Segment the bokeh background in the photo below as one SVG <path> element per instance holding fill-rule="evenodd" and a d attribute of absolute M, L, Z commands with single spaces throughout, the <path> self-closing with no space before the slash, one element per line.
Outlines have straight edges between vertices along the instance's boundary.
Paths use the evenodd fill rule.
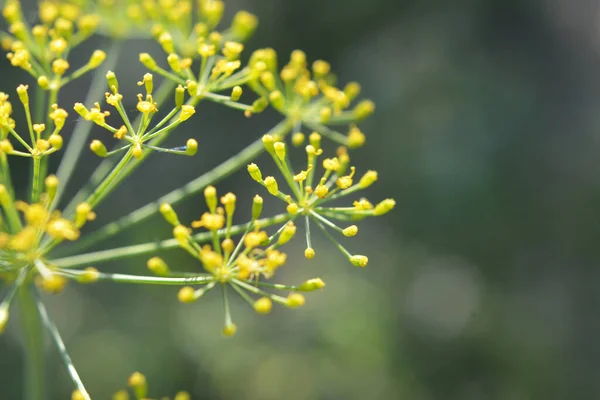
<path fill-rule="evenodd" d="M 346 243 L 354 252 L 368 254 L 371 263 L 365 270 L 352 267 L 323 237 L 316 245 L 318 255 L 311 263 L 303 260 L 301 242 L 287 248 L 291 257 L 283 275 L 291 283 L 318 275 L 327 282 L 327 290 L 309 295 L 307 305 L 298 310 L 275 309 L 270 317 L 258 316 L 235 298 L 233 311 L 239 334 L 223 339 L 221 299 L 215 292 L 191 306 L 176 303 L 177 288 L 128 286 L 104 283 L 90 286 L 71 285 L 62 295 L 47 297 L 48 308 L 61 331 L 75 364 L 95 399 L 108 399 L 136 369 L 147 375 L 154 396 L 171 395 L 181 388 L 191 391 L 194 399 L 348 399 L 590 399 L 600 397 L 600 351 L 599 262 L 600 216 L 600 94 L 600 2 L 592 0 L 467 0 L 450 2 L 439 0 L 277 0 L 227 1 L 227 17 L 242 7 L 260 16 L 261 26 L 247 48 L 274 47 L 282 56 L 299 47 L 312 59 L 329 59 L 341 82 L 359 80 L 365 96 L 377 102 L 377 113 L 360 126 L 368 136 L 367 145 L 352 157 L 359 170 L 378 169 L 381 180 L 367 194 L 373 200 L 395 197 L 399 206 L 385 217 L 364 222 L 358 237 Z M 192 179 L 253 141 L 279 120 L 273 112 L 246 119 L 240 113 L 205 103 L 171 143 L 175 147 L 191 136 L 198 139 L 201 149 L 194 159 L 156 154 L 100 207 L 98 225 L 125 214 Z M 20 399 L 22 356 L 18 324 L 13 321 L 0 341 L 0 399 Z M 170 227 L 157 217 L 104 243 L 99 249 L 170 237 Z M 116 71 L 132 95 L 144 70 L 137 62 L 138 51 L 159 51 L 149 42 L 131 41 Z M 49 399 L 66 399 L 72 386 L 53 347 L 48 344 Z M 236 191 L 242 209 L 261 189 L 242 172 L 219 183 L 219 192 Z M 144 273 L 146 258 L 134 258 L 98 266 L 104 271 Z M 13 94 L 16 85 L 27 78 L 1 60 L 0 90 Z M 177 207 L 184 221 L 198 217 L 204 209 L 202 197 L 195 196 Z M 199 265 L 178 250 L 163 254 L 173 268 L 193 271 Z M 84 182 L 98 160 L 86 152 L 70 190 Z M 66 106 L 85 97 L 84 82 L 66 91 L 60 105 Z M 14 178 L 25 181 L 28 165 L 19 163 Z M 106 137 L 106 132 L 94 131 L 93 137 Z"/>

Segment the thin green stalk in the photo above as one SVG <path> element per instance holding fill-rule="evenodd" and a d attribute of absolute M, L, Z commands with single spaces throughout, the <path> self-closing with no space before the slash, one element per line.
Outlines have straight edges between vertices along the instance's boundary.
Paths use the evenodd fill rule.
<path fill-rule="evenodd" d="M 25 352 L 25 394 L 24 399 L 29 400 L 45 400 L 45 364 L 43 334 L 43 325 L 40 317 L 40 313 L 37 307 L 32 285 L 23 285 L 19 290 L 18 298 L 24 342 Z"/>
<path fill-rule="evenodd" d="M 58 330 L 49 316 L 43 303 L 38 295 L 36 299 L 40 316 L 52 338 L 56 346 L 60 356 L 67 369 L 69 376 L 82 396 L 86 400 L 91 400 L 91 399 L 68 353 L 65 345 Z"/>
<path fill-rule="evenodd" d="M 128 151 L 122 158 L 121 160 L 113 170 L 104 180 L 92 194 L 87 198 L 86 202 L 93 208 L 105 197 L 109 194 L 119 181 L 123 179 L 122 174 L 125 167 L 132 157 L 132 152 Z"/>
<path fill-rule="evenodd" d="M 88 248 L 98 242 L 114 235 L 133 225 L 143 221 L 158 212 L 160 205 L 163 203 L 175 204 L 203 190 L 207 185 L 216 183 L 218 181 L 225 178 L 257 157 L 264 151 L 264 146 L 261 138 L 252 143 L 251 145 L 208 172 L 189 182 L 184 186 L 173 191 L 142 207 L 88 235 L 75 243 L 71 248 L 77 252 Z M 283 136 L 291 129 L 292 125 L 291 121 L 284 120 L 273 128 L 269 133 L 273 135 L 277 134 Z"/>
<path fill-rule="evenodd" d="M 33 157 L 32 185 L 31 203 L 36 203 L 39 199 L 41 191 L 41 159 L 37 157 Z"/>
<path fill-rule="evenodd" d="M 71 177 L 77 162 L 87 142 L 90 133 L 94 124 L 81 118 L 77 123 L 74 129 L 58 168 L 57 175 L 60 183 L 54 200 L 52 206 L 52 210 L 57 206 Z M 97 70 L 91 83 L 90 88 L 85 100 L 85 104 L 89 104 L 101 98 L 105 88 L 105 74 Z M 111 45 L 108 51 L 106 60 L 103 66 L 103 70 L 108 70 L 113 69 L 117 61 L 121 47 L 121 41 L 115 41 Z"/>
<path fill-rule="evenodd" d="M 52 265 L 56 265 L 62 268 L 70 268 L 80 266 L 87 266 L 123 258 L 147 254 L 155 252 L 158 250 L 166 250 L 179 247 L 180 243 L 175 239 L 168 239 L 161 241 L 141 244 L 100 251 L 51 260 L 48 263 Z M 289 218 L 289 214 L 280 214 L 273 217 L 262 219 L 231 227 L 230 234 L 235 235 L 244 232 L 250 225 L 255 223 L 263 227 L 269 226 L 287 221 Z M 212 239 L 212 232 L 203 232 L 197 234 L 192 237 L 195 241 L 200 243 L 208 241 Z M 227 234 L 226 229 L 217 230 L 219 237 L 223 237 Z"/>
<path fill-rule="evenodd" d="M 214 281 L 215 278 L 211 275 L 205 274 L 199 274 L 195 276 L 179 277 L 170 277 L 146 276 L 113 273 L 98 273 L 96 276 L 99 281 L 107 281 L 123 283 L 140 284 L 167 285 L 179 285 L 202 284 L 208 283 Z M 62 272 L 67 276 L 74 276 L 86 274 L 87 271 L 66 270 Z"/>

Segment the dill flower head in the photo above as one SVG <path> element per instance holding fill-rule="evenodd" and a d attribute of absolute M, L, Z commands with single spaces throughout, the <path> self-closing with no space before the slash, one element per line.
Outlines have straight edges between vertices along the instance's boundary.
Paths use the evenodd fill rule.
<path fill-rule="evenodd" d="M 148 399 L 149 386 L 146 378 L 141 372 L 135 372 L 129 377 L 127 382 L 128 390 L 126 388 L 115 393 L 112 398 L 114 400 L 131 400 L 130 393 L 132 393 L 135 399 Z M 181 390 L 180 392 L 176 393 L 172 400 L 191 400 L 189 393 Z M 80 398 L 77 389 L 72 396 L 72 400 L 79 400 Z M 171 397 L 161 397 L 162 400 L 171 400 Z"/>
<path fill-rule="evenodd" d="M 190 118 L 196 111 L 192 101 L 184 104 L 184 90 L 181 86 L 175 89 L 176 104 L 166 116 L 152 127 L 150 126 L 154 116 L 158 111 L 158 106 L 153 97 L 153 75 L 147 72 L 142 80 L 138 82 L 138 86 L 144 86 L 145 94 L 138 94 L 137 110 L 140 114 L 138 119 L 132 123 L 122 103 L 123 96 L 119 91 L 119 85 L 115 74 L 111 70 L 105 75 L 111 92 L 105 92 L 106 102 L 117 111 L 121 118 L 123 124 L 117 128 L 106 122 L 106 118 L 111 115 L 109 111 L 102 111 L 98 102 L 90 110 L 80 103 L 75 103 L 74 110 L 86 120 L 91 121 L 112 133 L 115 138 L 126 143 L 125 145 L 109 152 L 100 140 L 91 141 L 90 149 L 100 157 L 104 157 L 126 151 L 128 156 L 132 156 L 139 159 L 143 156 L 144 151 L 155 151 L 192 156 L 197 153 L 198 145 L 195 139 L 188 139 L 185 146 L 173 148 L 163 148 L 158 146 L 161 140 L 182 123 Z"/>
<path fill-rule="evenodd" d="M 261 224 L 268 224 L 274 221 L 259 221 L 262 205 L 262 198 L 256 196 L 253 202 L 253 217 L 251 222 L 245 225 L 241 238 L 236 242 L 231 237 L 241 229 L 232 225 L 236 204 L 236 196 L 229 192 L 218 200 L 216 189 L 209 185 L 204 192 L 208 210 L 197 221 L 193 221 L 190 228 L 181 224 L 172 207 L 166 203 L 161 206 L 161 211 L 166 220 L 174 226 L 173 234 L 180 247 L 186 250 L 191 256 L 199 261 L 206 274 L 194 274 L 189 281 L 202 286 L 198 289 L 187 285 L 179 291 L 178 297 L 181 302 L 188 303 L 195 301 L 217 286 L 221 287 L 225 314 L 225 322 L 223 332 L 226 336 L 234 335 L 236 328 L 232 321 L 228 297 L 228 290 L 233 290 L 258 313 L 263 314 L 270 312 L 273 302 L 292 308 L 298 307 L 304 304 L 304 297 L 298 292 L 316 290 L 325 286 L 319 278 L 310 280 L 298 286 L 275 284 L 268 282 L 285 263 L 288 256 L 278 249 L 293 237 L 295 230 L 293 223 L 289 222 L 271 236 L 261 229 Z M 163 276 L 176 276 L 169 269 L 164 261 L 155 257 L 148 261 L 148 266 L 151 271 Z M 287 297 L 276 295 L 262 288 L 272 289 L 290 292 Z M 193 236 L 191 228 L 204 228 L 206 231 Z M 200 245 L 199 240 L 208 241 L 211 244 Z"/>
<path fill-rule="evenodd" d="M 257 17 L 245 11 L 240 11 L 236 13 L 229 27 L 221 32 L 216 30 L 222 19 L 225 9 L 224 1 L 218 0 L 146 0 L 142 2 L 119 0 L 104 0 L 100 1 L 84 1 L 81 8 L 96 16 L 100 20 L 99 32 L 105 35 L 120 38 L 153 38 L 159 42 L 167 53 L 177 53 L 187 57 L 194 57 L 197 44 L 203 41 L 214 40 L 216 34 L 229 39 L 240 41 L 244 41 L 251 37 L 258 24 Z"/>
<path fill-rule="evenodd" d="M 51 111 L 48 116 L 48 121 L 52 122 L 53 126 L 47 126 L 43 123 L 32 123 L 28 90 L 28 85 L 20 85 L 17 89 L 18 97 L 24 108 L 27 116 L 27 133 L 19 133 L 15 122 L 11 117 L 13 108 L 11 104 L 8 100 L 9 96 L 7 94 L 0 92 L 0 152 L 4 154 L 39 159 L 54 153 L 61 149 L 63 145 L 63 139 L 60 134 L 63 128 L 68 114 L 64 109 L 58 108 L 58 104 L 52 104 Z M 21 147 L 21 150 L 15 148 L 15 146 Z"/>
<path fill-rule="evenodd" d="M 102 64 L 106 57 L 104 51 L 96 50 L 91 53 L 88 63 L 76 69 L 72 70 L 67 58 L 70 50 L 85 41 L 93 34 L 99 23 L 98 17 L 92 14 L 85 14 L 76 4 L 50 1 L 42 1 L 39 8 L 37 24 L 30 27 L 29 23 L 24 19 L 20 1 L 14 0 L 8 0 L 4 6 L 2 13 L 8 24 L 10 35 L 4 36 L 1 43 L 4 50 L 8 50 L 7 56 L 13 66 L 18 67 L 26 71 L 36 79 L 40 87 L 45 90 L 54 91 Z"/>
<path fill-rule="evenodd" d="M 320 156 L 324 153 L 320 146 L 321 136 L 315 132 L 309 136 L 310 144 L 305 149 L 307 157 L 306 168 L 296 173 L 291 168 L 286 143 L 275 140 L 271 135 L 264 135 L 263 140 L 264 146 L 271 156 L 281 173 L 289 191 L 281 190 L 277 179 L 272 176 L 263 177 L 260 168 L 254 163 L 248 165 L 248 171 L 251 177 L 263 186 L 272 195 L 285 202 L 290 221 L 294 221 L 299 217 L 305 220 L 306 240 L 307 246 L 305 252 L 305 257 L 311 259 L 316 255 L 312 245 L 310 223 L 317 225 L 353 265 L 363 267 L 367 265 L 369 259 L 365 256 L 352 254 L 328 232 L 332 230 L 346 237 L 356 236 L 359 228 L 354 224 L 343 227 L 338 226 L 333 220 L 347 223 L 357 221 L 366 217 L 383 215 L 391 210 L 395 205 L 394 199 L 386 199 L 374 206 L 367 200 L 363 198 L 354 202 L 352 207 L 337 207 L 329 204 L 336 200 L 354 194 L 367 188 L 377 181 L 379 175 L 374 171 L 367 171 L 359 180 L 355 178 L 356 168 L 350 165 L 350 159 L 345 147 L 340 147 L 335 157 L 326 158 L 321 161 L 323 172 L 319 177 L 316 172 Z"/>
<path fill-rule="evenodd" d="M 254 78 L 249 82 L 249 86 L 259 95 L 268 100 L 275 109 L 295 122 L 297 131 L 293 143 L 299 146 L 304 142 L 304 136 L 300 133 L 303 125 L 337 143 L 353 148 L 361 147 L 365 141 L 365 135 L 354 125 L 372 114 L 375 107 L 373 102 L 369 100 L 360 101 L 354 107 L 350 108 L 360 92 L 360 85 L 355 82 L 348 83 L 344 88 L 335 87 L 335 78 L 328 62 L 321 60 L 314 61 L 309 69 L 306 54 L 300 50 L 293 51 L 287 64 L 279 70 L 277 53 L 271 47 L 254 51 L 249 63 Z M 350 125 L 348 134 L 342 134 L 331 127 L 335 125 Z"/>

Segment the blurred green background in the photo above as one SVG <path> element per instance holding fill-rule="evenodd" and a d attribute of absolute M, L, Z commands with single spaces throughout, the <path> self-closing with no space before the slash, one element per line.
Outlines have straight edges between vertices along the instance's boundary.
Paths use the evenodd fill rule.
<path fill-rule="evenodd" d="M 380 180 L 367 194 L 372 201 L 394 196 L 398 207 L 384 218 L 366 221 L 348 247 L 371 258 L 366 270 L 354 268 L 325 240 L 316 243 L 317 256 L 311 263 L 302 259 L 303 244 L 292 243 L 282 280 L 294 283 L 318 275 L 328 283 L 324 291 L 308 295 L 307 305 L 298 310 L 275 309 L 271 316 L 258 316 L 235 298 L 233 311 L 239 334 L 223 339 L 221 298 L 215 292 L 191 306 L 176 302 L 177 288 L 128 286 L 104 283 L 90 286 L 71 285 L 62 295 L 47 296 L 48 307 L 93 398 L 106 400 L 136 369 L 147 375 L 154 397 L 186 389 L 197 399 L 416 399 L 591 399 L 600 397 L 598 259 L 600 182 L 599 133 L 600 2 L 579 0 L 505 1 L 496 0 L 430 1 L 359 0 L 227 1 L 228 17 L 241 7 L 258 15 L 262 23 L 247 48 L 274 47 L 284 59 L 295 47 L 306 51 L 310 60 L 329 59 L 341 82 L 359 80 L 365 96 L 377 102 L 377 113 L 360 126 L 368 136 L 367 145 L 352 157 L 359 170 L 378 169 Z M 201 147 L 194 159 L 156 154 L 99 208 L 97 226 L 123 215 L 194 178 L 259 137 L 279 120 L 272 111 L 247 120 L 238 112 L 203 103 L 190 123 L 170 139 L 174 147 L 195 136 Z M 20 399 L 22 356 L 18 326 L 14 321 L 0 341 L 0 399 Z M 148 42 L 132 41 L 121 56 L 117 72 L 132 101 L 143 71 L 137 60 L 138 52 L 158 49 Z M 97 248 L 145 242 L 170 237 L 170 227 L 157 217 Z M 48 374 L 52 399 L 66 399 L 73 388 L 53 347 L 48 345 Z M 218 183 L 219 192 L 236 191 L 241 210 L 262 190 L 243 172 Z M 144 273 L 146 257 L 99 265 L 103 271 Z M 13 95 L 16 85 L 26 78 L 2 60 L 0 89 Z M 202 197 L 196 196 L 177 207 L 183 220 L 197 218 L 204 210 Z M 180 250 L 163 254 L 173 269 L 194 270 L 199 266 Z M 60 102 L 64 108 L 84 98 L 86 88 L 85 84 L 67 88 Z M 71 190 L 86 180 L 98 159 L 86 153 Z M 26 181 L 27 164 L 20 163 L 14 177 Z M 106 132 L 94 130 L 92 136 L 106 138 Z M 84 61 L 92 50 L 80 54 Z M 258 165 L 270 165 L 266 157 Z"/>

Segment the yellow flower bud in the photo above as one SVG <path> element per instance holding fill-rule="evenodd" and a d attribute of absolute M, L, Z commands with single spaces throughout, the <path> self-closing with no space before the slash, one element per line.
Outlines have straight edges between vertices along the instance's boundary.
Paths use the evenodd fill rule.
<path fill-rule="evenodd" d="M 161 276 L 166 276 L 169 272 L 169 268 L 165 261 L 159 257 L 151 257 L 147 262 L 147 268 L 156 275 Z"/>
<path fill-rule="evenodd" d="M 313 291 L 325 287 L 325 282 L 324 282 L 319 278 L 313 278 L 315 279 L 310 279 L 304 282 L 299 286 L 299 290 L 306 291 Z"/>
<path fill-rule="evenodd" d="M 279 90 L 274 90 L 276 91 L 272 91 L 269 95 L 269 99 L 271 103 L 274 107 L 278 109 L 282 109 L 285 105 L 285 100 L 282 94 Z"/>
<path fill-rule="evenodd" d="M 176 213 L 170 204 L 166 203 L 162 203 L 159 208 L 160 211 L 163 216 L 167 222 L 174 226 L 180 225 L 177 214 Z"/>
<path fill-rule="evenodd" d="M 368 187 L 372 185 L 378 179 L 378 175 L 376 171 L 368 170 L 361 178 L 358 184 L 363 189 Z"/>
<path fill-rule="evenodd" d="M 385 199 L 375 206 L 374 213 L 374 215 L 379 216 L 385 214 L 390 211 L 395 207 L 396 203 L 394 199 Z"/>
<path fill-rule="evenodd" d="M 253 305 L 256 312 L 260 314 L 267 314 L 271 311 L 272 307 L 272 302 L 270 298 L 266 297 L 263 297 L 255 301 L 254 305 Z"/>
<path fill-rule="evenodd" d="M 359 120 L 365 119 L 373 113 L 375 109 L 375 105 L 372 101 L 368 100 L 364 100 L 357 104 L 353 112 L 356 119 Z"/>
<path fill-rule="evenodd" d="M 67 70 L 70 66 L 68 62 L 66 60 L 62 59 L 58 59 L 53 61 L 52 66 L 52 71 L 56 74 L 60 76 L 62 76 Z"/>
<path fill-rule="evenodd" d="M 256 16 L 248 12 L 244 11 L 240 11 L 235 14 L 232 22 L 231 29 L 235 37 L 239 40 L 245 41 L 252 35 L 258 24 L 258 20 Z"/>
<path fill-rule="evenodd" d="M 68 282 L 66 278 L 59 275 L 53 274 L 46 277 L 38 276 L 36 280 L 37 285 L 43 290 L 47 292 L 52 294 L 56 294 L 62 292 L 66 286 Z"/>
<path fill-rule="evenodd" d="M 51 134 L 48 140 L 52 147 L 58 150 L 59 150 L 62 148 L 63 144 L 63 137 L 57 134 Z"/>
<path fill-rule="evenodd" d="M 240 98 L 243 92 L 242 88 L 239 86 L 235 86 L 232 90 L 231 96 L 230 97 L 232 101 L 238 101 Z"/>
<path fill-rule="evenodd" d="M 196 300 L 195 291 L 192 287 L 186 286 L 182 288 L 181 288 L 178 293 L 178 300 L 182 303 L 190 303 Z"/>
<path fill-rule="evenodd" d="M 299 293 L 293 293 L 289 294 L 286 300 L 286 306 L 290 308 L 297 308 L 305 304 L 305 299 L 303 295 Z"/>
<path fill-rule="evenodd" d="M 228 215 L 232 215 L 234 213 L 236 202 L 236 196 L 232 193 L 230 192 L 220 198 L 221 202 L 225 207 L 225 210 Z"/>
<path fill-rule="evenodd" d="M 29 105 L 28 86 L 29 85 L 20 85 L 17 87 L 17 91 L 19 98 L 23 104 L 23 105 L 27 106 Z"/>
<path fill-rule="evenodd" d="M 332 113 L 332 112 L 331 108 L 327 107 L 323 107 L 320 111 L 320 121 L 321 123 L 325 123 L 329 121 L 331 117 Z"/>
<path fill-rule="evenodd" d="M 297 132 L 292 135 L 292 141 L 293 145 L 297 147 L 301 146 L 304 142 L 305 138 L 305 135 L 304 134 L 300 132 Z"/>
<path fill-rule="evenodd" d="M 321 60 L 317 60 L 313 63 L 312 67 L 313 73 L 316 77 L 322 77 L 326 75 L 330 72 L 331 66 L 330 68 L 330 64 L 325 61 Z"/>
<path fill-rule="evenodd" d="M 296 227 L 293 222 L 289 221 L 286 225 L 279 237 L 278 242 L 279 245 L 283 245 L 288 242 L 292 239 L 296 232 Z"/>
<path fill-rule="evenodd" d="M 231 336 L 235 335 L 237 328 L 235 324 L 231 323 L 228 323 L 223 329 L 223 334 L 226 336 L 231 337 Z"/>
<path fill-rule="evenodd" d="M 173 235 L 176 240 L 182 245 L 187 244 L 187 243 L 190 238 L 190 229 L 182 225 L 179 225 L 174 227 L 173 231 Z"/>
<path fill-rule="evenodd" d="M 75 225 L 80 227 L 87 221 L 95 219 L 95 214 L 92 210 L 91 204 L 84 202 L 77 205 L 76 210 Z"/>
<path fill-rule="evenodd" d="M 355 236 L 358 232 L 358 228 L 356 225 L 352 225 L 344 229 L 343 230 L 343 235 L 347 237 L 351 237 Z"/>
<path fill-rule="evenodd" d="M 265 186 L 269 192 L 271 194 L 276 196 L 279 193 L 278 186 L 277 182 L 274 177 L 270 176 L 269 176 L 265 178 L 264 183 Z"/>
<path fill-rule="evenodd" d="M 96 68 L 102 64 L 106 58 L 106 54 L 104 51 L 100 50 L 95 50 L 90 58 L 88 62 L 88 67 L 92 69 Z"/>
<path fill-rule="evenodd" d="M 195 109 L 194 106 L 188 105 L 182 105 L 181 108 L 181 112 L 179 118 L 179 122 L 183 122 L 189 119 L 195 113 Z"/>
<path fill-rule="evenodd" d="M 253 200 L 252 211 L 252 219 L 255 220 L 259 218 L 262 211 L 263 202 L 263 198 L 259 195 L 255 195 Z"/>
<path fill-rule="evenodd" d="M 285 143 L 281 142 L 277 142 L 273 145 L 275 153 L 277 156 L 281 161 L 285 161 L 286 153 L 286 148 Z"/>
<path fill-rule="evenodd" d="M 96 268 L 92 267 L 86 267 L 84 271 L 78 278 L 78 282 L 86 284 L 88 283 L 92 283 L 96 282 L 99 278 L 99 272 Z"/>
<path fill-rule="evenodd" d="M 105 146 L 101 141 L 97 140 L 93 140 L 90 145 L 90 149 L 97 155 L 101 157 L 106 157 L 108 152 Z"/>
<path fill-rule="evenodd" d="M 43 75 L 41 76 L 39 76 L 37 80 L 38 84 L 41 88 L 45 90 L 49 89 L 50 84 L 49 81 L 48 77 L 47 77 Z"/>
<path fill-rule="evenodd" d="M 187 140 L 186 145 L 186 155 L 191 156 L 195 155 L 197 152 L 198 147 L 198 143 L 195 139 L 191 138 Z"/>
<path fill-rule="evenodd" d="M 252 163 L 247 166 L 247 169 L 251 177 L 256 181 L 260 183 L 264 182 L 263 181 L 261 172 L 259 168 L 256 164 Z"/>
<path fill-rule="evenodd" d="M 139 142 L 135 142 L 133 146 L 131 151 L 134 158 L 135 157 L 137 159 L 141 159 L 143 155 L 143 150 L 141 145 Z"/>
<path fill-rule="evenodd" d="M 208 185 L 204 190 L 204 195 L 206 203 L 211 213 L 215 213 L 217 205 L 217 192 L 215 187 L 211 185 Z"/>
<path fill-rule="evenodd" d="M 180 59 L 178 55 L 174 53 L 172 53 L 168 55 L 167 60 L 168 63 L 171 68 L 174 72 L 180 72 L 181 70 Z"/>
<path fill-rule="evenodd" d="M 296 215 L 298 212 L 298 208 L 299 210 L 298 204 L 294 203 L 290 203 L 286 208 L 289 214 L 290 213 L 292 215 Z"/>
<path fill-rule="evenodd" d="M 315 253 L 314 249 L 309 247 L 310 248 L 305 249 L 304 254 L 305 258 L 309 259 L 313 259 L 315 255 Z"/>
<path fill-rule="evenodd" d="M 151 70 L 155 70 L 157 67 L 156 61 L 147 53 L 140 53 L 139 58 L 140 62 L 147 68 Z"/>
<path fill-rule="evenodd" d="M 139 372 L 136 372 L 130 376 L 128 380 L 128 385 L 133 388 L 137 398 L 145 398 L 147 395 L 147 381 L 145 376 Z"/>
<path fill-rule="evenodd" d="M 365 135 L 355 126 L 354 126 L 349 130 L 348 135 L 348 147 L 352 149 L 355 149 L 360 147 L 365 144 L 366 139 Z"/>
<path fill-rule="evenodd" d="M 2 151 L 4 153 L 9 154 L 13 152 L 14 150 L 13 146 L 12 145 L 8 139 L 3 139 L 5 140 L 0 141 L 0 151 Z"/>
<path fill-rule="evenodd" d="M 349 259 L 351 263 L 355 266 L 360 267 L 366 267 L 368 263 L 368 257 L 361 255 L 354 255 L 349 258 Z"/>

